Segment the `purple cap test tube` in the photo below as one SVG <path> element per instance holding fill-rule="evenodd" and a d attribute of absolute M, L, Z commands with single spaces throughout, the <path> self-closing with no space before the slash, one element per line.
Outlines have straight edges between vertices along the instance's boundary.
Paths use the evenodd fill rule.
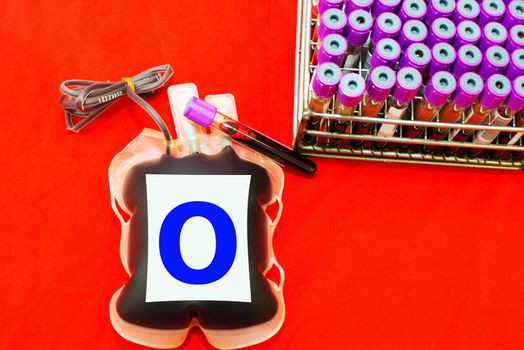
<path fill-rule="evenodd" d="M 512 85 L 512 90 L 506 101 L 506 104 L 509 109 L 514 111 L 518 111 L 524 108 L 524 76 L 520 76 L 516 79 L 515 79 Z"/>
<path fill-rule="evenodd" d="M 326 11 L 333 8 L 342 10 L 344 4 L 344 0 L 318 0 L 318 4 L 317 7 L 319 15 L 321 15 Z"/>
<path fill-rule="evenodd" d="M 504 76 L 500 74 L 494 74 L 486 81 L 484 89 L 480 99 L 480 105 L 487 109 L 491 109 L 498 108 L 504 101 L 511 92 L 511 84 L 509 80 Z"/>
<path fill-rule="evenodd" d="M 329 9 L 323 13 L 319 26 L 318 33 L 319 38 L 322 39 L 326 36 L 330 34 L 338 34 L 342 35 L 346 26 L 347 22 L 347 17 L 342 10 L 334 8 L 336 9 Z"/>
<path fill-rule="evenodd" d="M 426 26 L 422 22 L 418 20 L 409 20 L 405 22 L 400 33 L 398 41 L 400 45 L 402 50 L 405 50 L 410 44 L 414 43 L 423 42 L 426 40 L 428 33 Z"/>
<path fill-rule="evenodd" d="M 456 25 L 465 20 L 475 21 L 479 15 L 480 11 L 480 7 L 478 3 L 474 0 L 459 0 L 457 3 L 455 12 L 453 15 L 453 20 Z"/>
<path fill-rule="evenodd" d="M 429 76 L 433 76 L 436 72 L 441 71 L 449 71 L 452 65 L 455 61 L 457 55 L 455 50 L 450 44 L 446 43 L 439 43 L 432 47 L 431 53 L 432 59 L 429 66 L 428 72 Z"/>
<path fill-rule="evenodd" d="M 335 93 L 340 82 L 342 77 L 342 73 L 340 67 L 335 64 L 331 62 L 320 64 L 313 77 L 312 87 L 314 94 L 320 98 L 328 98 L 332 97 Z"/>
<path fill-rule="evenodd" d="M 524 25 L 515 25 L 510 29 L 508 37 L 506 41 L 505 47 L 509 53 L 511 53 L 515 50 L 520 48 L 524 48 Z"/>
<path fill-rule="evenodd" d="M 341 66 L 344 60 L 347 49 L 347 43 L 346 39 L 342 36 L 338 34 L 328 34 L 323 40 L 318 55 L 318 64 L 329 62 L 333 62 L 339 66 Z"/>
<path fill-rule="evenodd" d="M 390 92 L 394 85 L 396 80 L 395 73 L 391 68 L 384 66 L 377 67 L 371 72 L 367 81 L 366 92 L 369 97 L 374 101 L 382 101 L 386 100 L 389 96 Z"/>
<path fill-rule="evenodd" d="M 453 97 L 453 102 L 460 107 L 465 109 L 466 108 L 473 104 L 483 90 L 484 86 L 484 83 L 481 77 L 477 73 L 469 72 L 462 75 L 459 79 L 458 84 Z"/>
<path fill-rule="evenodd" d="M 379 40 L 373 53 L 370 60 L 370 69 L 380 66 L 387 66 L 393 69 L 400 56 L 401 52 L 400 46 L 395 40 L 388 38 L 383 39 Z"/>
<path fill-rule="evenodd" d="M 431 48 L 436 44 L 440 42 L 449 43 L 454 38 L 456 31 L 455 25 L 450 19 L 446 18 L 436 18 L 431 25 L 429 34 L 426 41 L 426 45 Z"/>
<path fill-rule="evenodd" d="M 515 25 L 520 24 L 524 24 L 524 1 L 520 0 L 516 0 L 510 2 L 508 6 L 506 7 L 506 11 L 502 22 L 505 27 L 509 29 Z"/>
<path fill-rule="evenodd" d="M 483 61 L 480 67 L 479 74 L 484 80 L 488 79 L 491 75 L 503 72 L 504 69 L 508 66 L 510 59 L 508 52 L 503 48 L 499 46 L 492 46 L 488 48 L 484 55 Z"/>
<path fill-rule="evenodd" d="M 370 10 L 372 5 L 373 5 L 374 0 L 347 0 L 345 11 L 346 14 L 348 15 L 352 12 L 356 10 L 361 10 L 368 11 Z"/>
<path fill-rule="evenodd" d="M 452 70 L 452 74 L 457 78 L 463 74 L 467 72 L 476 72 L 478 68 L 482 61 L 482 54 L 480 50 L 476 46 L 472 45 L 463 45 L 458 51 L 456 60 Z"/>
<path fill-rule="evenodd" d="M 422 76 L 420 72 L 414 68 L 410 67 L 405 67 L 400 69 L 397 73 L 397 80 L 392 94 L 393 98 L 403 104 L 411 101 L 416 95 L 422 83 Z"/>
<path fill-rule="evenodd" d="M 399 18 L 404 22 L 412 19 L 419 20 L 423 20 L 426 15 L 427 11 L 427 7 L 426 3 L 422 0 L 404 0 L 401 5 L 399 13 Z"/>
<path fill-rule="evenodd" d="M 426 23 L 430 24 L 437 18 L 443 17 L 450 18 L 453 13 L 455 9 L 456 3 L 455 5 L 455 0 L 430 0 L 426 16 Z"/>
<path fill-rule="evenodd" d="M 390 12 L 392 13 L 396 13 L 399 6 L 401 2 L 401 0 L 376 0 L 373 6 L 372 11 L 372 16 L 375 18 L 379 17 L 382 13 Z"/>
<path fill-rule="evenodd" d="M 454 77 L 448 72 L 441 71 L 436 73 L 432 77 L 426 86 L 423 93 L 424 97 L 430 105 L 435 106 L 441 106 L 448 100 L 450 96 L 454 91 L 456 87 L 456 81 Z"/>
<path fill-rule="evenodd" d="M 490 47 L 495 45 L 498 46 L 502 46 L 506 40 L 508 35 L 505 27 L 501 24 L 497 22 L 490 22 L 486 24 L 482 30 L 482 32 L 479 44 L 479 48 L 483 51 L 487 50 Z"/>
<path fill-rule="evenodd" d="M 524 49 L 518 49 L 512 52 L 510 59 L 510 63 L 505 74 L 508 79 L 513 80 L 517 77 L 524 74 Z"/>
<path fill-rule="evenodd" d="M 356 10 L 349 13 L 345 36 L 348 42 L 348 44 L 355 47 L 364 45 L 368 39 L 371 28 L 372 28 L 373 20 L 369 12 L 362 10 Z"/>
<path fill-rule="evenodd" d="M 405 54 L 402 58 L 399 65 L 400 68 L 407 67 L 412 67 L 423 73 L 425 69 L 431 60 L 431 53 L 429 48 L 425 44 L 419 43 L 412 43 L 407 49 Z"/>
<path fill-rule="evenodd" d="M 484 27 L 487 23 L 492 22 L 500 22 L 505 12 L 506 8 L 504 2 L 501 0 L 483 0 L 480 6 L 480 13 L 478 18 L 478 22 L 479 26 Z"/>
<path fill-rule="evenodd" d="M 337 99 L 339 103 L 346 107 L 354 107 L 358 105 L 362 98 L 362 96 L 365 90 L 365 81 L 359 74 L 355 73 L 346 73 L 342 78 L 340 82 L 337 94 Z"/>
<path fill-rule="evenodd" d="M 454 48 L 458 50 L 461 46 L 469 44 L 474 45 L 478 42 L 481 36 L 481 30 L 479 26 L 475 22 L 471 21 L 464 21 L 458 24 L 455 38 L 453 41 Z"/>
<path fill-rule="evenodd" d="M 373 29 L 371 33 L 371 41 L 373 45 L 377 45 L 378 41 L 384 38 L 390 38 L 395 39 L 397 38 L 402 26 L 402 24 L 398 16 L 390 12 L 386 12 L 379 15 L 376 20 Z"/>

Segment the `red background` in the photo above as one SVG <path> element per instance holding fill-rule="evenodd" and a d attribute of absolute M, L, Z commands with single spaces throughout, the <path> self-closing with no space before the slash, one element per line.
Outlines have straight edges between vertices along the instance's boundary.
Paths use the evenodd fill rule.
<path fill-rule="evenodd" d="M 120 102 L 79 134 L 67 133 L 58 100 L 60 81 L 75 78 L 117 80 L 158 64 L 171 63 L 176 71 L 171 83 L 196 82 L 202 95 L 230 92 L 235 95 L 241 120 L 287 144 L 291 144 L 292 128 L 296 1 L 181 1 L 6 1 L 0 1 L 0 107 L 2 111 L 0 225 L 0 349 L 141 349 L 116 335 L 107 316 L 110 297 L 127 279 L 119 259 L 120 226 L 110 207 L 107 171 L 111 158 L 145 127 L 155 127 L 151 119 L 130 101 Z M 522 173 L 517 172 L 327 160 L 318 160 L 319 175 L 311 180 L 287 173 L 284 200 L 284 215 L 275 235 L 275 251 L 286 272 L 285 296 L 288 316 L 277 336 L 253 349 L 466 349 L 524 349 L 524 259 Z M 165 88 L 150 102 L 172 126 Z M 210 348 L 201 332 L 192 332 L 183 349 Z"/>

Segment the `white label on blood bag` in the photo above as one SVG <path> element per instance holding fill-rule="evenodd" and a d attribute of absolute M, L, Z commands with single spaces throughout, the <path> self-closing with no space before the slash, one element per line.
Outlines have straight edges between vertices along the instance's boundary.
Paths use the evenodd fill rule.
<path fill-rule="evenodd" d="M 147 200 L 148 240 L 146 302 L 182 301 L 196 300 L 243 302 L 251 302 L 251 296 L 248 257 L 247 223 L 249 191 L 251 175 L 190 175 L 146 174 Z"/>
<path fill-rule="evenodd" d="M 378 136 L 388 137 L 392 137 L 394 134 L 397 127 L 397 125 L 393 124 L 382 124 L 378 132 Z M 397 120 L 401 119 L 405 110 L 406 109 L 399 109 L 395 107 L 391 106 L 388 110 L 386 114 L 386 119 Z"/>

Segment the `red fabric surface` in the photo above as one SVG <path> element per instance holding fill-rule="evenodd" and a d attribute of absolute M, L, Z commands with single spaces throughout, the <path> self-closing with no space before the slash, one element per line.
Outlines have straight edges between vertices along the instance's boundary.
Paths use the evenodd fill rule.
<path fill-rule="evenodd" d="M 285 143 L 291 144 L 292 126 L 296 1 L 119 1 L 0 1 L 0 33 L 2 82 L 0 86 L 1 129 L 0 274 L 3 288 L 0 294 L 0 349 L 141 349 L 121 338 L 112 328 L 108 314 L 109 297 L 128 279 L 119 259 L 120 226 L 110 207 L 107 171 L 111 158 L 145 127 L 155 128 L 152 120 L 131 101 L 120 102 L 79 134 L 67 133 L 58 100 L 60 81 L 75 78 L 115 80 L 158 64 L 171 63 L 176 71 L 171 83 L 196 82 L 201 94 L 234 93 L 241 120 Z M 252 349 L 524 349 L 524 257 L 522 172 L 465 169 L 318 159 L 319 175 L 311 180 L 287 173 L 284 197 L 284 214 L 275 234 L 275 251 L 286 272 L 285 297 L 288 317 L 276 337 Z M 150 101 L 172 126 L 165 88 Z M 210 349 L 202 333 L 194 330 L 182 347 L 186 349 Z"/>

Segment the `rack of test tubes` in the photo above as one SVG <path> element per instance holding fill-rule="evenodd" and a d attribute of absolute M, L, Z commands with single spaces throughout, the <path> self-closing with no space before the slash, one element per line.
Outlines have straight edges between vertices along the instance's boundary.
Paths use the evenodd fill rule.
<path fill-rule="evenodd" d="M 299 0 L 298 6 L 294 120 L 295 148 L 304 155 L 338 158 L 353 158 L 391 162 L 403 162 L 512 169 L 524 169 L 524 49 L 524 0 L 428 0 Z"/>

